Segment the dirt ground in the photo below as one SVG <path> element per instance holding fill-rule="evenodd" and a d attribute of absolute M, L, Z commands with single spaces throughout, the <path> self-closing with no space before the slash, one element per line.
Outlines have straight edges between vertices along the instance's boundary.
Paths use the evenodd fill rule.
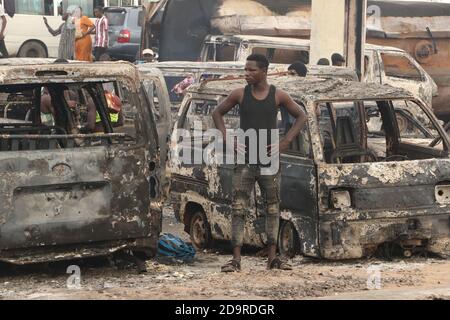
<path fill-rule="evenodd" d="M 200 252 L 193 263 L 188 265 L 158 261 L 147 262 L 148 272 L 140 275 L 131 264 L 122 269 L 103 259 L 19 268 L 0 266 L 0 299 L 159 299 L 186 299 L 190 300 L 211 299 L 239 300 L 282 299 L 450 299 L 450 261 L 432 258 L 415 257 L 410 259 L 397 259 L 393 261 L 369 260 L 338 262 L 326 262 L 300 257 L 293 259 L 294 271 L 266 271 L 266 259 L 255 256 L 255 251 L 247 251 L 243 259 L 243 272 L 234 274 L 220 274 L 220 266 L 231 258 L 226 250 L 219 251 Z M 67 266 L 78 264 L 81 270 L 81 287 L 68 289 L 67 284 L 69 276 L 66 272 Z M 168 214 L 164 222 L 164 232 L 170 232 L 188 239 L 181 226 L 175 222 L 173 216 Z"/>

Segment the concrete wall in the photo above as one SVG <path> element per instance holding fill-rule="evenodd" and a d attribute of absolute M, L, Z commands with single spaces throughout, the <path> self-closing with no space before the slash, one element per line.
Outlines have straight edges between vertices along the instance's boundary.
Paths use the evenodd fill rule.
<path fill-rule="evenodd" d="M 339 53 L 344 55 L 345 51 L 346 11 L 346 0 L 312 0 L 312 16 L 311 39 L 311 47 L 310 60 L 313 65 L 321 58 L 328 58 L 331 62 L 331 55 L 334 53 Z"/>

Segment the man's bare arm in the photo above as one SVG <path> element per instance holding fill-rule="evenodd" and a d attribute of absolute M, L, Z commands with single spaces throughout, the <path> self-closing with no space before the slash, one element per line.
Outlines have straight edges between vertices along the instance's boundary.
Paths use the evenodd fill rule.
<path fill-rule="evenodd" d="M 223 120 L 224 115 L 228 113 L 234 107 L 241 102 L 242 93 L 242 89 L 237 89 L 232 92 L 222 103 L 218 105 L 212 115 L 216 128 L 221 131 L 224 141 L 226 140 L 226 129 L 224 119 Z"/>
<path fill-rule="evenodd" d="M 307 121 L 307 117 L 301 106 L 294 101 L 290 95 L 285 92 L 280 90 L 279 95 L 279 105 L 283 105 L 287 109 L 288 113 L 296 119 L 293 125 L 286 135 L 282 142 L 280 142 L 280 151 L 283 152 L 287 150 L 289 146 L 300 133 L 306 125 Z"/>

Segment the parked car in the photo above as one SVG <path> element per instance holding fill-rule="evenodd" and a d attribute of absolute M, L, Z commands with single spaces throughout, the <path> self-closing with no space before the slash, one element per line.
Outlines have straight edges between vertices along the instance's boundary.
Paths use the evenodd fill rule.
<path fill-rule="evenodd" d="M 0 261 L 21 264 L 105 255 L 124 250 L 130 250 L 143 257 L 151 257 L 156 253 L 162 222 L 162 193 L 161 182 L 164 176 L 161 172 L 157 124 L 150 105 L 141 86 L 136 67 L 128 63 L 100 63 L 92 64 L 80 63 L 60 64 L 36 62 L 23 65 L 20 59 L 9 59 L 9 65 L 1 64 L 0 71 L 4 76 L 0 81 L 0 202 Z M 110 97 L 114 97 L 114 104 L 122 106 L 118 114 L 110 105 Z"/>
<path fill-rule="evenodd" d="M 139 56 L 141 38 L 143 15 L 143 11 L 141 6 L 126 6 L 122 7 L 109 7 L 105 8 L 105 14 L 109 22 L 109 47 L 107 52 L 113 60 L 123 60 L 131 62 L 135 62 Z"/>
<path fill-rule="evenodd" d="M 200 58 L 201 61 L 245 61 L 248 56 L 253 53 L 260 53 L 266 55 L 272 63 L 291 63 L 298 60 L 309 62 L 309 56 L 310 44 L 309 40 L 289 38 L 243 35 L 228 36 L 224 35 L 209 35 L 205 39 Z M 413 57 L 403 50 L 396 48 L 366 44 L 365 59 L 366 68 L 363 80 L 370 83 L 389 84 L 411 91 L 425 101 L 431 109 L 432 103 L 432 98 L 438 94 L 438 87 L 434 81 Z"/>
<path fill-rule="evenodd" d="M 370 256 L 378 251 L 388 252 L 397 249 L 406 256 L 419 252 L 429 251 L 444 256 L 450 256 L 450 162 L 449 153 L 450 143 L 444 130 L 430 110 L 419 98 L 406 90 L 385 85 L 328 79 L 305 79 L 291 76 L 270 79 L 271 84 L 289 93 L 304 109 L 308 116 L 307 126 L 281 158 L 281 220 L 278 246 L 280 253 L 292 256 L 298 253 L 308 256 L 329 259 L 349 259 Z M 169 165 L 171 173 L 171 195 L 177 219 L 183 223 L 193 242 L 199 248 L 210 247 L 215 240 L 231 240 L 231 211 L 234 165 L 221 163 L 219 159 L 211 164 L 196 165 L 184 163 L 182 157 L 197 140 L 201 139 L 204 150 L 213 160 L 216 155 L 209 145 L 210 137 L 187 136 L 180 140 L 180 132 L 194 132 L 195 122 L 199 121 L 204 132 L 214 127 L 211 115 L 215 108 L 233 90 L 246 85 L 242 80 L 226 80 L 191 86 L 181 106 L 178 120 L 175 124 Z M 244 244 L 263 248 L 266 242 L 265 229 L 265 210 L 260 206 L 253 206 L 247 211 Z M 427 130 L 410 130 L 399 125 L 397 110 L 408 110 L 408 117 Z M 239 106 L 224 117 L 228 129 L 239 128 Z M 284 135 L 286 128 L 280 127 L 280 134 Z M 251 197 L 259 197 L 259 191 Z"/>

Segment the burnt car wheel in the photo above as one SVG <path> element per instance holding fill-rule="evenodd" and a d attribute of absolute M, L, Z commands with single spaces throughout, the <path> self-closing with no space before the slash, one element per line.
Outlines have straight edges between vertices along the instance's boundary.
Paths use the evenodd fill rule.
<path fill-rule="evenodd" d="M 46 58 L 47 56 L 47 51 L 43 44 L 39 42 L 35 41 L 30 41 L 26 43 L 20 48 L 20 49 L 18 53 L 18 57 L 22 57 L 41 58 Z"/>
<path fill-rule="evenodd" d="M 280 254 L 289 258 L 293 258 L 300 250 L 300 240 L 297 232 L 292 222 L 288 221 L 281 221 L 279 236 L 278 243 L 278 249 Z"/>
<path fill-rule="evenodd" d="M 190 237 L 193 244 L 197 249 L 206 249 L 211 247 L 212 243 L 212 239 L 210 227 L 206 217 L 203 212 L 197 212 L 191 217 L 190 228 Z"/>

